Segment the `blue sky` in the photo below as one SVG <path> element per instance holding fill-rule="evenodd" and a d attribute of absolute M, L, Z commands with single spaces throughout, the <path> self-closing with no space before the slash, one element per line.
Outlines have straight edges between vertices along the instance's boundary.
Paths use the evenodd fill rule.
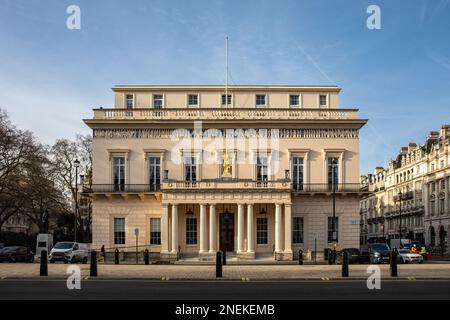
<path fill-rule="evenodd" d="M 76 132 L 90 133 L 80 119 L 92 117 L 91 107 L 112 107 L 113 98 L 110 88 L 116 84 L 220 84 L 224 82 L 224 36 L 230 36 L 230 71 L 232 84 L 303 84 L 339 85 L 342 89 L 340 100 L 341 107 L 359 107 L 361 117 L 369 119 L 369 124 L 361 130 L 361 173 L 371 172 L 376 165 L 384 165 L 395 156 L 401 146 L 414 141 L 422 144 L 429 130 L 438 130 L 441 124 L 450 122 L 450 0 L 358 1 L 339 0 L 289 1 L 219 1 L 211 0 L 169 1 L 131 1 L 0 0 L 0 107 L 6 109 L 18 127 L 32 130 L 43 141 L 50 144 L 60 137 L 73 138 Z M 66 9 L 71 3 L 81 7 L 81 30 L 67 30 L 66 25 Z M 370 30 L 366 28 L 367 8 L 371 4 L 380 5 L 382 30 Z"/>

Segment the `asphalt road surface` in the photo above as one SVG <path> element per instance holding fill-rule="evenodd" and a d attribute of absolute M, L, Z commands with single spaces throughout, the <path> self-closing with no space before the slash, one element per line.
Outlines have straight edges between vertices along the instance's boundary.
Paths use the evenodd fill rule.
<path fill-rule="evenodd" d="M 410 281 L 404 280 L 388 280 L 382 281 L 380 290 L 369 290 L 363 280 L 315 281 L 161 281 L 139 280 L 89 280 L 81 281 L 81 290 L 68 290 L 64 280 L 0 280 L 0 300 L 13 299 L 139 299 L 162 300 L 229 300 L 297 300 L 320 299 L 430 299 L 450 299 L 450 280 L 441 280 L 437 281 L 425 280 Z"/>

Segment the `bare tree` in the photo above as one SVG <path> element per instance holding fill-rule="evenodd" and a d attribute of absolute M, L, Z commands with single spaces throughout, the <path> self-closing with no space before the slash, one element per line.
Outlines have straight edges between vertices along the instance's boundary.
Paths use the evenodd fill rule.
<path fill-rule="evenodd" d="M 40 146 L 30 132 L 26 131 L 18 130 L 10 121 L 6 111 L 0 109 L 0 231 L 3 224 L 12 216 L 19 212 L 23 204 L 22 189 L 24 184 L 23 173 L 35 154 L 39 152 Z"/>
<path fill-rule="evenodd" d="M 58 173 L 55 167 L 48 157 L 48 153 L 42 149 L 40 154 L 35 155 L 34 159 L 29 164 L 23 177 L 24 184 L 22 189 L 23 197 L 23 211 L 35 225 L 39 227 L 40 232 L 46 232 L 48 227 L 47 222 L 56 222 L 58 214 L 68 212 L 70 207 L 66 197 L 56 182 Z"/>
<path fill-rule="evenodd" d="M 73 209 L 73 213 L 76 214 L 75 220 L 77 221 L 77 236 L 79 233 L 81 239 L 86 239 L 91 237 L 84 234 L 90 225 L 91 221 L 91 202 L 90 198 L 85 198 L 87 201 L 88 211 L 87 216 L 81 217 L 75 211 L 75 202 L 77 201 L 76 196 L 81 194 L 75 192 L 76 182 L 81 183 L 81 179 L 76 179 L 76 172 L 74 164 L 76 159 L 80 162 L 80 166 L 78 170 L 78 174 L 84 176 L 84 183 L 91 183 L 92 167 L 91 137 L 87 136 L 77 135 L 76 141 L 71 141 L 67 139 L 58 139 L 51 149 L 52 159 L 56 172 L 56 181 L 60 189 L 63 190 L 64 195 L 69 199 Z"/>

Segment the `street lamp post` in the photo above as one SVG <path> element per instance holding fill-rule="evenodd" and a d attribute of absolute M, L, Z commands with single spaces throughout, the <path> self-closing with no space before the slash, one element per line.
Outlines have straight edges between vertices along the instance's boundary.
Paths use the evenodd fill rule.
<path fill-rule="evenodd" d="M 333 247 L 333 263 L 337 262 L 336 261 L 336 248 L 337 244 L 336 223 L 336 189 L 335 172 L 337 165 L 336 161 L 334 158 L 332 161 L 332 189 L 333 209 L 332 233 Z"/>
<path fill-rule="evenodd" d="M 78 169 L 80 165 L 80 163 L 78 159 L 77 158 L 74 162 L 75 172 L 75 206 L 74 225 L 74 242 L 78 241 L 77 240 L 77 227 L 78 207 Z"/>
<path fill-rule="evenodd" d="M 400 248 L 402 248 L 402 197 L 403 195 L 401 191 L 398 193 L 399 203 L 399 220 L 400 218 L 399 225 L 399 230 L 400 244 Z"/>

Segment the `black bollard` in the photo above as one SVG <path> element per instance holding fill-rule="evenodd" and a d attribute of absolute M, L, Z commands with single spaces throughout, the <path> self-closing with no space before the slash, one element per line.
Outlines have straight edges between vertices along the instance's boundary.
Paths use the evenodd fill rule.
<path fill-rule="evenodd" d="M 397 261 L 397 250 L 394 248 L 391 253 L 390 260 L 390 269 L 391 277 L 396 277 L 398 276 Z"/>
<path fill-rule="evenodd" d="M 333 264 L 332 250 L 331 252 L 331 249 L 328 253 L 328 264 L 331 265 Z"/>
<path fill-rule="evenodd" d="M 91 278 L 92 277 L 96 277 L 98 273 L 97 270 L 97 257 L 96 252 L 94 249 L 91 253 L 90 273 Z"/>
<path fill-rule="evenodd" d="M 299 258 L 298 263 L 299 265 L 303 265 L 303 252 L 300 248 L 299 252 L 299 256 L 298 260 Z"/>
<path fill-rule="evenodd" d="M 40 276 L 48 276 L 48 260 L 47 251 L 43 250 L 42 252 L 41 250 L 40 267 Z"/>
<path fill-rule="evenodd" d="M 114 258 L 114 264 L 118 265 L 119 263 L 119 250 L 117 249 L 115 249 Z"/>
<path fill-rule="evenodd" d="M 223 251 L 222 253 L 222 257 L 223 261 L 222 259 L 222 264 L 224 265 L 228 264 L 226 262 L 226 251 Z"/>
<path fill-rule="evenodd" d="M 342 269 L 342 277 L 349 277 L 349 261 L 348 252 L 346 251 L 343 252 Z"/>
<path fill-rule="evenodd" d="M 216 254 L 216 278 L 222 278 L 222 252 L 220 251 L 219 250 Z"/>
<path fill-rule="evenodd" d="M 144 257 L 145 265 L 149 265 L 149 251 L 147 248 L 144 253 Z"/>

